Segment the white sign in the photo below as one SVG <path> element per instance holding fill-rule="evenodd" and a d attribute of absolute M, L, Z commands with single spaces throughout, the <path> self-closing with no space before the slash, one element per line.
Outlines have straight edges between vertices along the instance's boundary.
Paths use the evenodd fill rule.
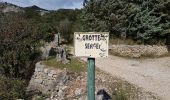
<path fill-rule="evenodd" d="M 75 52 L 75 56 L 84 57 L 91 57 L 95 58 L 100 57 L 108 57 L 108 53 L 109 39 L 109 33 L 107 32 L 75 32 L 74 35 L 74 44 Z"/>

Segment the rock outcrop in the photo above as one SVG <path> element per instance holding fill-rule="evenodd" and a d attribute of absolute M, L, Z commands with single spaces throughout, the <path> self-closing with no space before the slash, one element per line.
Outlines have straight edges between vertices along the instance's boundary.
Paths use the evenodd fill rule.
<path fill-rule="evenodd" d="M 13 12 L 17 13 L 20 12 L 24 12 L 24 10 L 22 8 L 12 4 L 4 2 L 0 2 L 0 12 L 4 13 Z"/>

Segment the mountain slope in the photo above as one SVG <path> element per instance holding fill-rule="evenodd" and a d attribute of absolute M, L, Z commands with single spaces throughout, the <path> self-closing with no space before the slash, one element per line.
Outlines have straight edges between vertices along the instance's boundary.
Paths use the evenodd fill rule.
<path fill-rule="evenodd" d="M 13 4 L 4 2 L 0 2 L 0 12 L 4 13 L 13 12 L 17 12 L 15 13 L 19 12 L 23 12 L 24 10 L 23 11 L 22 7 L 17 6 Z"/>

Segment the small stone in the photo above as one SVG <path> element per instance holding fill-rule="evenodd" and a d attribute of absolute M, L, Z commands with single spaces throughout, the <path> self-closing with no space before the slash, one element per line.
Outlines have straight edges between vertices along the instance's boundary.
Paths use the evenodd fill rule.
<path fill-rule="evenodd" d="M 46 73 L 46 74 L 50 72 L 50 70 L 46 68 L 44 69 L 44 73 Z"/>
<path fill-rule="evenodd" d="M 56 78 L 58 77 L 58 75 L 54 75 L 51 77 Z"/>
<path fill-rule="evenodd" d="M 59 98 L 60 97 L 63 97 L 63 91 L 60 89 L 58 93 Z"/>
<path fill-rule="evenodd" d="M 103 95 L 96 95 L 96 100 L 103 100 Z"/>
<path fill-rule="evenodd" d="M 64 86 L 60 89 L 64 90 L 68 87 L 66 86 Z"/>
<path fill-rule="evenodd" d="M 81 94 L 82 94 L 82 89 L 77 88 L 75 91 L 75 95 L 77 96 Z"/>
<path fill-rule="evenodd" d="M 42 79 L 35 79 L 34 81 L 37 83 L 41 84 L 43 81 Z"/>
<path fill-rule="evenodd" d="M 83 96 L 79 98 L 77 99 L 79 100 L 87 100 L 87 96 Z"/>
<path fill-rule="evenodd" d="M 54 75 L 52 73 L 48 73 L 48 76 L 51 77 Z"/>
<path fill-rule="evenodd" d="M 52 70 L 50 72 L 52 75 L 56 75 L 58 73 L 54 70 Z"/>

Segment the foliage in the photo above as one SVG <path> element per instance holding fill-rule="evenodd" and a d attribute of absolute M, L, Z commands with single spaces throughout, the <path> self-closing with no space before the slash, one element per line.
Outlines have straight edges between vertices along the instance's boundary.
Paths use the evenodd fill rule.
<path fill-rule="evenodd" d="M 14 79 L 8 78 L 4 76 L 0 76 L 0 85 L 1 83 L 0 88 L 0 100 L 11 100 L 22 99 L 26 97 L 25 89 L 26 87 L 26 82 L 24 80 L 18 79 Z"/>
<path fill-rule="evenodd" d="M 38 49 L 39 45 L 40 46 L 39 42 L 41 38 L 38 37 L 42 35 L 37 30 L 37 29 L 31 21 L 32 20 L 28 20 L 21 16 L 23 15 L 13 14 L 7 14 L 5 15 L 0 17 L 0 25 L 1 23 L 0 30 L 0 67 L 4 69 L 5 75 L 12 77 L 26 77 L 32 74 L 32 71 L 34 67 L 34 64 L 38 58 L 40 53 Z"/>
<path fill-rule="evenodd" d="M 72 29 L 72 24 L 68 19 L 64 19 L 66 20 L 60 21 L 59 30 L 62 35 L 64 38 L 65 39 L 69 42 L 73 40 L 73 29 L 72 31 L 73 27 Z"/>
<path fill-rule="evenodd" d="M 74 10 L 70 9 L 60 9 L 54 12 L 51 12 L 43 16 L 42 16 L 48 24 L 49 22 L 50 24 L 53 28 L 54 29 L 55 27 L 56 31 L 54 33 L 60 32 L 62 37 L 68 42 L 72 42 L 73 36 L 74 31 L 81 31 L 81 22 L 79 16 L 80 18 L 80 13 L 81 11 L 77 9 Z"/>
<path fill-rule="evenodd" d="M 4 77 L 0 77 L 0 99 L 4 99 L 7 100 L 12 99 L 25 98 L 25 83 L 20 79 L 29 79 L 34 71 L 34 67 L 36 62 L 40 60 L 40 55 L 41 53 L 39 49 L 45 42 L 50 42 L 54 39 L 54 34 L 60 32 L 62 37 L 66 40 L 70 42 L 72 39 L 74 30 L 75 31 L 81 29 L 81 22 L 79 19 L 81 10 L 75 9 L 76 10 L 66 9 L 62 9 L 55 11 L 50 11 L 39 8 L 35 6 L 31 7 L 24 8 L 18 7 L 18 8 L 23 10 L 20 12 L 12 12 L 2 13 L 0 10 L 0 74 L 4 74 Z M 79 67 L 81 63 L 77 63 L 77 60 L 73 60 L 71 64 L 69 69 L 73 69 L 75 71 L 80 71 L 83 70 Z M 8 5 L 8 3 L 0 3 L 0 8 L 2 11 L 1 5 L 3 4 L 2 8 L 3 7 L 8 6 L 14 6 L 12 5 Z M 45 14 L 41 15 L 41 10 L 46 12 Z"/>
<path fill-rule="evenodd" d="M 1 72 L 8 76 L 12 77 L 16 77 L 29 78 L 32 74 L 34 68 L 34 64 L 38 61 L 40 57 L 40 53 L 39 48 L 44 42 L 40 42 L 42 41 L 49 42 L 53 40 L 54 38 L 54 34 L 60 32 L 62 37 L 64 37 L 66 41 L 70 42 L 72 40 L 74 31 L 77 27 L 75 26 L 81 26 L 79 21 L 78 19 L 80 12 L 80 10 L 62 9 L 60 9 L 56 11 L 50 11 L 44 10 L 48 12 L 43 15 L 40 14 L 41 7 L 40 9 L 35 6 L 32 7 L 30 7 L 24 8 L 24 12 L 15 13 L 13 12 L 5 13 L 0 13 L 0 25 L 1 23 L 0 30 L 0 66 Z"/>
<path fill-rule="evenodd" d="M 71 42 L 72 42 L 73 35 L 74 31 L 79 31 L 81 30 L 81 26 L 80 15 L 81 10 L 75 9 L 76 10 L 68 9 L 60 9 L 56 11 L 47 11 L 49 12 L 41 16 L 38 11 L 37 11 L 33 9 L 28 9 L 27 7 L 25 14 L 26 17 L 29 18 L 34 19 L 35 22 L 39 25 L 42 32 L 46 36 L 43 36 L 48 38 L 44 39 L 49 42 L 50 39 L 50 42 L 53 38 L 52 37 L 59 32 L 61 33 L 61 35 L 66 41 Z M 49 34 L 46 34 L 47 33 Z"/>
<path fill-rule="evenodd" d="M 127 37 L 135 40 L 142 41 L 142 43 L 150 44 L 152 43 L 154 44 L 159 42 L 160 41 L 168 41 L 169 38 L 166 38 L 169 33 L 170 22 L 169 18 L 169 14 L 170 14 L 168 10 L 170 5 L 170 2 L 169 2 L 165 0 L 88 0 L 90 1 L 85 0 L 85 4 L 82 15 L 82 19 L 84 23 L 83 25 L 85 31 L 109 31 L 112 36 L 122 36 L 122 34 L 126 34 Z"/>

